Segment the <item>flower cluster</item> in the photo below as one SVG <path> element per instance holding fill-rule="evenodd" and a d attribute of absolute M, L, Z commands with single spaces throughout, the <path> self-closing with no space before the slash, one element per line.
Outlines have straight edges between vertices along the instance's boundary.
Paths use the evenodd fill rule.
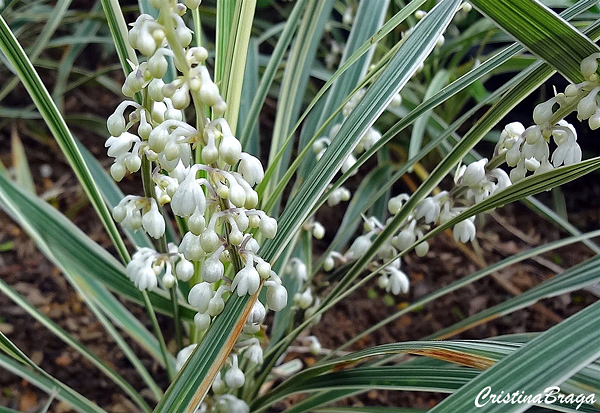
<path fill-rule="evenodd" d="M 560 93 L 535 107 L 533 114 L 534 125 L 526 128 L 517 121 L 506 126 L 496 147 L 495 154 L 499 156 L 505 156 L 506 162 L 512 169 L 510 173 L 511 181 L 516 182 L 523 179 L 530 172 L 537 174 L 545 172 L 562 165 L 570 165 L 582 161 L 582 152 L 577 142 L 577 133 L 574 127 L 563 119 L 566 115 L 575 110 L 580 121 L 587 120 L 589 127 L 593 130 L 600 128 L 600 100 L 598 94 L 600 90 L 600 79 L 597 74 L 599 53 L 595 53 L 582 61 L 580 68 L 585 80 L 578 84 L 570 84 L 565 88 L 564 93 Z M 556 147 L 550 156 L 550 143 L 552 139 Z"/>
<path fill-rule="evenodd" d="M 223 117 L 227 107 L 205 64 L 208 54 L 205 48 L 192 46 L 192 32 L 184 23 L 183 16 L 188 8 L 199 7 L 199 0 L 186 0 L 185 5 L 170 1 L 151 0 L 151 5 L 160 11 L 157 19 L 143 13 L 132 25 L 128 38 L 130 45 L 145 57 L 145 61 L 132 68 L 123 85 L 123 95 L 136 99 L 122 102 L 106 122 L 111 136 L 106 142 L 109 156 L 115 159 L 110 174 L 119 182 L 126 174 L 142 171 L 146 197 L 128 195 L 113 209 L 114 218 L 126 228 L 134 230 L 142 229 L 157 241 L 157 249 L 141 248 L 135 253 L 127 267 L 127 274 L 140 290 L 167 289 L 174 288 L 178 282 L 190 282 L 188 303 L 197 310 L 194 320 L 197 333 L 208 329 L 214 317 L 221 313 L 229 296 L 256 295 L 263 284 L 267 288 L 266 306 L 274 311 L 281 310 L 287 303 L 287 291 L 269 263 L 258 255 L 260 238 L 274 238 L 277 231 L 277 221 L 258 208 L 259 198 L 254 188 L 265 176 L 260 160 L 243 151 L 240 143 Z M 264 320 L 267 308 L 257 299 L 235 350 L 259 365 L 262 361 L 262 351 L 259 341 L 254 337 Z M 243 385 L 244 377 L 234 353 L 230 366 L 224 375 L 226 387 L 233 390 Z M 165 233 L 169 208 L 178 221 L 183 236 L 179 244 L 165 244 Z M 225 411 L 243 411 L 239 405 L 245 403 L 220 390 L 213 407 Z M 193 104 L 198 122 L 193 126 L 184 121 L 183 111 Z M 167 58 L 172 58 L 178 73 L 171 82 L 163 82 L 169 66 Z M 194 349 L 192 345 L 179 352 L 178 363 L 182 365 Z M 212 112 L 213 119 L 205 118 L 208 108 Z"/>

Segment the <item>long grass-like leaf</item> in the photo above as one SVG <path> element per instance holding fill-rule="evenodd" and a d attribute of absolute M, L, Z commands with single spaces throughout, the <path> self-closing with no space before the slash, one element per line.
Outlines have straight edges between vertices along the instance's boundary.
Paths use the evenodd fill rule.
<path fill-rule="evenodd" d="M 583 59 L 594 53 L 600 52 L 600 48 L 593 42 L 555 13 L 537 0 L 526 1 L 518 0 L 474 0 L 472 4 L 528 48 L 555 68 L 567 78 L 577 83 L 583 80 L 579 65 Z"/>
<path fill-rule="evenodd" d="M 77 411 L 83 413 L 107 413 L 95 404 L 72 389 L 51 376 L 41 369 L 27 366 L 15 360 L 10 357 L 0 353 L 0 366 L 23 378 L 33 385 L 50 394 L 68 403 Z"/>
<path fill-rule="evenodd" d="M 124 260 L 128 259 L 129 255 L 109 211 L 104 202 L 89 170 L 78 149 L 74 139 L 61 115 L 40 78 L 4 20 L 0 15 L 0 48 L 7 58 L 15 68 L 18 74 L 49 128 L 70 164 L 99 216 L 111 239 L 115 245 L 119 254 Z"/>
<path fill-rule="evenodd" d="M 487 386 L 503 390 L 507 393 L 522 391 L 526 394 L 540 394 L 546 387 L 560 384 L 600 356 L 600 347 L 597 343 L 600 339 L 600 300 L 543 333 L 478 376 L 458 391 L 443 401 L 431 411 L 436 413 L 466 411 L 473 406 L 473 402 L 481 390 Z M 488 404 L 482 407 L 477 411 L 502 413 L 521 412 L 527 410 L 527 405 Z"/>

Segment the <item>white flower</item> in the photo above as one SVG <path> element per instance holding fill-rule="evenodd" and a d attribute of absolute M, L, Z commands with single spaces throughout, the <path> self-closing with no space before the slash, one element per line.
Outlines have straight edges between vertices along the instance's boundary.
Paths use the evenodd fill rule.
<path fill-rule="evenodd" d="M 225 374 L 225 382 L 231 389 L 235 389 L 239 388 L 243 386 L 245 381 L 244 373 L 239 369 L 238 364 L 238 360 L 236 355 L 233 355 L 232 358 L 233 359 L 232 366 Z"/>
<path fill-rule="evenodd" d="M 156 239 L 162 237 L 165 231 L 165 222 L 163 217 L 158 208 L 156 201 L 151 197 L 150 202 L 151 206 L 149 211 L 144 214 L 142 218 L 142 224 L 145 231 L 152 237 Z"/>
<path fill-rule="evenodd" d="M 246 322 L 250 324 L 262 324 L 266 316 L 266 310 L 264 306 L 260 301 L 261 300 L 256 300 L 254 303 Z"/>
<path fill-rule="evenodd" d="M 487 157 L 476 162 L 472 163 L 466 167 L 462 175 L 461 184 L 470 187 L 476 187 L 480 185 L 482 180 L 485 180 L 485 167 L 487 164 Z"/>
<path fill-rule="evenodd" d="M 398 269 L 391 267 L 387 267 L 386 270 L 390 275 L 386 287 L 386 291 L 390 292 L 394 295 L 399 295 L 401 292 L 405 294 L 409 291 L 409 280 L 405 273 Z"/>
<path fill-rule="evenodd" d="M 569 140 L 569 141 L 559 146 L 555 150 L 552 155 L 552 163 L 555 167 L 559 167 L 564 163 L 565 166 L 571 165 L 580 162 L 582 158 L 582 151 L 577 142 L 573 140 Z"/>
<path fill-rule="evenodd" d="M 123 132 L 118 136 L 110 136 L 105 143 L 105 147 L 108 148 L 107 152 L 108 156 L 115 158 L 126 153 L 130 151 L 133 143 L 140 142 L 140 138 L 132 133 L 127 132 Z"/>
<path fill-rule="evenodd" d="M 260 276 L 256 270 L 253 265 L 253 260 L 248 257 L 245 267 L 240 270 L 235 276 L 231 286 L 231 290 L 237 292 L 238 296 L 242 296 L 246 294 L 252 295 L 257 292 L 260 284 Z"/>
<path fill-rule="evenodd" d="M 440 211 L 440 206 L 439 202 L 432 197 L 428 197 L 419 202 L 414 211 L 416 219 L 424 219 L 425 223 L 435 223 L 439 217 Z"/>
<path fill-rule="evenodd" d="M 247 348 L 244 354 L 249 361 L 251 363 L 255 365 L 259 365 L 263 363 L 263 351 L 258 340 L 254 340 L 253 344 Z"/>
<path fill-rule="evenodd" d="M 455 240 L 459 242 L 465 243 L 474 239 L 476 234 L 476 229 L 474 223 L 474 217 L 472 217 L 460 222 L 454 226 L 453 233 Z"/>
<path fill-rule="evenodd" d="M 197 284 L 192 287 L 188 295 L 188 301 L 191 306 L 197 309 L 199 313 L 206 313 L 208 309 L 209 302 L 212 298 L 214 293 L 213 290 L 212 285 L 206 282 L 202 282 Z"/>
<path fill-rule="evenodd" d="M 238 171 L 247 182 L 252 186 L 260 183 L 264 177 L 264 171 L 261 162 L 255 157 L 246 153 L 242 153 L 240 156 L 241 160 L 238 166 Z"/>
<path fill-rule="evenodd" d="M 174 214 L 183 217 L 189 217 L 197 210 L 204 211 L 206 207 L 206 200 L 201 186 L 195 178 L 196 170 L 192 167 L 187 176 L 174 193 L 172 197 L 171 206 Z"/>
<path fill-rule="evenodd" d="M 356 237 L 353 243 L 349 249 L 346 253 L 346 256 L 350 259 L 356 260 L 360 257 L 365 254 L 370 247 L 372 243 L 371 238 L 371 233 Z"/>
<path fill-rule="evenodd" d="M 268 286 L 266 295 L 267 301 L 267 306 L 274 311 L 279 311 L 283 309 L 287 304 L 287 297 L 288 299 L 287 290 L 283 286 L 272 281 L 268 281 L 264 284 Z"/>
<path fill-rule="evenodd" d="M 192 353 L 197 346 L 197 344 L 192 344 L 190 345 L 185 347 L 179 351 L 176 357 L 176 369 L 177 371 L 181 370 L 181 369 Z"/>

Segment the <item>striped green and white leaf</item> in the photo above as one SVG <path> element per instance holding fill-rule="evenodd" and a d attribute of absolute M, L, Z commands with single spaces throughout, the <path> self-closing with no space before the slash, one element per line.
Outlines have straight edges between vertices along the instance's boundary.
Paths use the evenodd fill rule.
<path fill-rule="evenodd" d="M 597 342 L 600 338 L 600 300 L 535 338 L 485 371 L 430 411 L 437 413 L 446 412 L 468 411 L 477 395 L 484 387 L 501 388 L 507 393 L 522 391 L 526 394 L 539 394 L 548 386 L 559 385 L 600 356 L 600 347 Z M 513 413 L 527 410 L 527 405 L 488 404 L 477 410 L 484 412 Z"/>
<path fill-rule="evenodd" d="M 0 15 L 0 49 L 11 63 L 17 72 L 20 78 L 47 124 L 50 130 L 73 169 L 96 211 L 122 259 L 126 261 L 129 256 L 126 248 L 109 211 L 104 202 L 89 170 L 65 122 L 36 71 L 3 18 Z"/>
<path fill-rule="evenodd" d="M 98 413 L 105 413 L 105 411 L 89 400 L 74 390 L 50 375 L 36 365 L 19 349 L 1 333 L 0 334 L 0 366 L 9 371 L 21 377 L 40 389 L 53 396 L 68 403 L 77 411 L 83 413 L 93 412 Z"/>
<path fill-rule="evenodd" d="M 539 1 L 503 0 L 490 1 L 484 0 L 473 0 L 472 4 L 530 50 L 550 64 L 566 77 L 577 84 L 583 80 L 579 65 L 583 59 L 594 53 L 600 52 L 600 48 L 592 41 Z"/>
<path fill-rule="evenodd" d="M 434 47 L 436 39 L 443 31 L 461 2 L 453 0 L 447 0 L 440 3 L 421 21 L 377 79 L 366 92 L 359 106 L 346 118 L 339 131 L 317 166 L 306 178 L 288 204 L 280 219 L 281 223 L 276 238 L 265 243 L 260 252 L 269 260 L 275 259 L 307 218 L 310 212 L 346 159 L 363 135 L 385 109 L 396 93 L 403 87 Z"/>
<path fill-rule="evenodd" d="M 46 256 L 50 258 L 57 266 L 80 274 L 88 280 L 102 283 L 110 289 L 135 302 L 144 303 L 140 292 L 126 276 L 124 267 L 111 255 L 88 237 L 84 233 L 65 217 L 46 203 L 22 192 L 4 177 L 0 175 L 0 204 L 7 213 L 26 230 Z M 166 314 L 172 314 L 172 305 L 166 293 L 152 292 L 148 294 L 156 309 Z M 192 320 L 195 313 L 189 306 L 180 303 L 179 309 L 181 316 L 188 320 Z M 148 341 L 149 337 L 145 336 L 140 342 Z"/>

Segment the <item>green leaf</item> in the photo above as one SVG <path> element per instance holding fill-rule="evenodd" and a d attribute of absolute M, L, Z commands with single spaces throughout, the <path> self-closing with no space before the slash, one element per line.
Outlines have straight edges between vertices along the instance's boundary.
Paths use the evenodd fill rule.
<path fill-rule="evenodd" d="M 279 178 L 288 168 L 292 150 L 290 143 L 286 138 L 292 130 L 298 118 L 303 101 L 309 77 L 309 71 L 315 59 L 318 46 L 333 6 L 333 0 L 312 0 L 305 9 L 296 38 L 292 46 L 287 62 L 278 99 L 278 105 L 270 145 L 269 160 L 268 164 L 273 170 L 273 174 L 266 178 L 267 182 L 262 197 L 267 200 L 279 182 Z M 273 210 L 278 211 L 277 204 Z M 280 150 L 284 156 L 279 156 Z"/>
<path fill-rule="evenodd" d="M 102 5 L 112 37 L 114 41 L 118 56 L 125 75 L 127 76 L 131 71 L 130 63 L 128 63 L 128 60 L 137 66 L 138 62 L 136 53 L 127 40 L 128 34 L 126 23 L 118 0 L 101 0 Z"/>
<path fill-rule="evenodd" d="M 325 94 L 321 97 L 317 107 L 311 112 L 303 126 L 299 144 L 299 148 L 304 148 L 317 131 L 335 111 L 337 107 L 343 103 L 345 99 L 360 82 L 367 70 L 375 50 L 374 43 L 371 47 L 337 77 L 332 77 L 333 82 Z M 345 45 L 343 54 L 339 65 L 343 68 L 350 57 L 373 36 L 377 34 L 385 18 L 389 5 L 389 0 L 382 0 L 374 8 L 368 1 L 359 2 L 349 36 Z M 306 175 L 316 162 L 313 156 L 309 156 L 304 161 L 299 173 L 301 177 Z M 417 1 L 410 4 L 407 9 L 415 7 L 414 3 L 421 3 Z M 332 122 L 337 122 L 342 115 L 337 115 Z"/>
<path fill-rule="evenodd" d="M 25 357 L 25 361 L 21 360 L 19 361 L 10 357 L 0 353 L 0 366 L 26 380 L 33 385 L 53 396 L 68 403 L 77 411 L 84 413 L 88 413 L 92 412 L 99 413 L 107 413 L 94 403 L 75 391 L 71 388 L 54 378 L 38 367 L 29 359 L 13 344 L 11 344 L 11 352 L 17 350 L 20 354 L 20 358 Z M 1 347 L 4 350 L 8 344 L 6 337 L 2 334 L 2 342 Z"/>
<path fill-rule="evenodd" d="M 588 260 L 557 275 L 526 291 L 521 294 L 489 308 L 481 311 L 451 326 L 438 331 L 429 338 L 435 338 L 448 337 L 473 327 L 480 324 L 511 313 L 520 309 L 525 308 L 534 304 L 542 299 L 554 297 L 563 294 L 571 292 L 592 284 L 600 280 L 600 256 L 596 256 Z"/>
<path fill-rule="evenodd" d="M 285 52 L 292 40 L 294 34 L 296 30 L 301 12 L 305 9 L 306 3 L 310 0 L 298 0 L 295 4 L 278 41 L 273 51 L 270 56 L 266 67 L 248 113 L 240 139 L 243 148 L 246 148 L 252 133 L 257 124 L 260 111 L 273 81 L 278 68 L 280 65 Z"/>
<path fill-rule="evenodd" d="M 600 236 L 600 230 L 596 230 L 588 233 L 563 239 L 549 243 L 524 251 L 492 264 L 450 284 L 434 291 L 393 314 L 365 330 L 342 345 L 329 355 L 324 358 L 327 359 L 334 356 L 340 351 L 355 343 L 363 337 L 372 333 L 404 315 L 419 309 L 438 298 L 474 282 L 497 271 L 501 270 L 517 263 L 550 251 L 570 245 L 576 242 L 583 242 L 595 237 Z"/>
<path fill-rule="evenodd" d="M 89 170 L 78 149 L 74 139 L 43 83 L 3 18 L 0 15 L 0 48 L 16 70 L 21 80 L 26 88 L 73 169 L 79 181 L 83 187 L 121 257 L 126 261 L 129 255 L 109 211 L 104 202 Z"/>
<path fill-rule="evenodd" d="M 194 412 L 208 391 L 216 375 L 220 370 L 236 341 L 255 301 L 247 296 L 241 297 L 234 294 L 227 300 L 224 311 L 216 317 L 202 341 L 194 350 L 184 366 L 179 372 L 156 407 L 154 411 L 167 413 L 176 412 Z"/>
<path fill-rule="evenodd" d="M 151 410 L 145 402 L 140 396 L 138 392 L 120 375 L 106 363 L 92 353 L 80 342 L 38 310 L 7 284 L 0 279 L 0 290 L 30 315 L 51 332 L 70 346 L 88 360 L 108 377 L 116 384 L 124 390 L 139 407 L 146 411 Z M 28 364 L 25 360 L 21 362 Z"/>
<path fill-rule="evenodd" d="M 526 394 L 540 394 L 546 387 L 560 384 L 600 356 L 600 302 L 600 300 L 540 335 L 516 351 L 506 357 L 472 380 L 465 386 L 432 409 L 432 413 L 469 411 L 473 405 L 475 398 L 484 387 L 490 386 L 494 389 L 501 389 L 507 393 L 522 391 Z M 484 413 L 491 412 L 505 413 L 520 412 L 527 410 L 527 405 L 488 404 L 477 410 Z"/>
<path fill-rule="evenodd" d="M 242 145 L 244 151 L 256 157 L 260 158 L 260 152 L 259 129 L 255 119 L 251 119 L 251 114 L 253 103 L 257 96 L 259 85 L 258 41 L 251 37 L 248 49 L 248 53 L 244 75 L 243 89 L 242 91 L 238 124 L 238 131 L 244 130 L 244 125 L 253 124 L 247 139 Z"/>
<path fill-rule="evenodd" d="M 556 69 L 567 78 L 576 83 L 583 81 L 583 77 L 580 71 L 580 62 L 585 58 L 594 53 L 600 52 L 600 48 L 596 44 L 551 10 L 536 0 L 527 1 L 517 0 L 473 0 L 472 4 L 534 53 L 543 59 Z"/>
<path fill-rule="evenodd" d="M 141 293 L 126 276 L 124 267 L 115 258 L 93 241 L 70 221 L 56 210 L 43 201 L 25 194 L 17 188 L 4 177 L 0 175 L 0 204 L 9 215 L 25 229 L 45 255 L 57 265 L 78 273 L 90 281 L 97 281 L 105 285 L 110 289 L 123 295 L 134 302 L 143 303 Z M 161 292 L 150 292 L 149 295 L 153 305 L 158 311 L 171 315 L 173 310 L 168 294 Z M 179 311 L 181 316 L 188 320 L 192 320 L 196 311 L 187 305 L 180 303 Z"/>
<path fill-rule="evenodd" d="M 15 129 L 12 134 L 11 145 L 13 162 L 13 166 L 15 173 L 15 179 L 19 186 L 28 192 L 35 195 L 36 193 L 35 186 L 23 145 Z"/>
<path fill-rule="evenodd" d="M 517 353 L 523 344 L 518 343 L 509 343 L 481 340 L 479 341 L 420 341 L 386 344 L 351 353 L 332 361 L 309 368 L 291 377 L 279 386 L 255 400 L 251 407 L 252 411 L 260 412 L 277 401 L 294 393 L 325 390 L 365 390 L 371 388 L 393 388 L 400 389 L 451 392 L 461 387 L 466 381 L 452 387 L 454 375 L 444 376 L 445 372 L 457 371 L 471 373 L 467 380 L 477 377 L 478 371 L 450 366 L 442 366 L 437 362 L 414 363 L 410 362 L 391 367 L 372 366 L 364 367 L 354 367 L 353 365 L 373 357 L 406 353 L 432 357 L 456 364 L 482 369 L 486 369 L 511 354 Z M 418 371 L 431 373 L 436 372 L 438 376 L 446 379 L 434 384 L 428 381 L 402 381 L 417 377 L 429 377 L 419 375 Z M 574 377 L 573 383 L 584 382 L 590 377 L 596 376 L 596 366 L 586 367 Z M 415 370 L 416 376 L 406 372 L 393 378 L 395 368 Z M 426 388 L 420 387 L 426 383 L 430 383 Z M 444 383 L 450 386 L 444 388 Z"/>
<path fill-rule="evenodd" d="M 248 0 L 241 2 L 236 2 L 236 6 L 230 35 L 232 40 L 229 43 L 226 67 L 221 86 L 221 93 L 227 103 L 227 109 L 224 116 L 231 128 L 232 133 L 236 133 L 244 83 L 244 75 L 247 62 L 248 47 L 251 29 L 256 6 L 256 0 Z"/>
<path fill-rule="evenodd" d="M 309 215 L 312 209 L 346 159 L 363 135 L 373 124 L 395 95 L 405 84 L 434 47 L 437 37 L 441 34 L 460 4 L 459 0 L 446 0 L 437 5 L 417 26 L 377 79 L 366 92 L 360 104 L 345 120 L 336 136 L 315 169 L 308 175 L 294 196 L 290 200 L 279 220 L 280 224 L 276 237 L 261 246 L 261 255 L 270 261 L 277 257 Z"/>
<path fill-rule="evenodd" d="M 426 126 L 429 121 L 430 113 L 426 112 L 415 121 L 411 134 L 408 153 L 408 158 L 412 158 L 421 148 Z M 447 82 L 450 74 L 444 70 L 439 70 L 431 81 L 424 96 L 425 101 L 433 96 L 442 89 Z"/>

